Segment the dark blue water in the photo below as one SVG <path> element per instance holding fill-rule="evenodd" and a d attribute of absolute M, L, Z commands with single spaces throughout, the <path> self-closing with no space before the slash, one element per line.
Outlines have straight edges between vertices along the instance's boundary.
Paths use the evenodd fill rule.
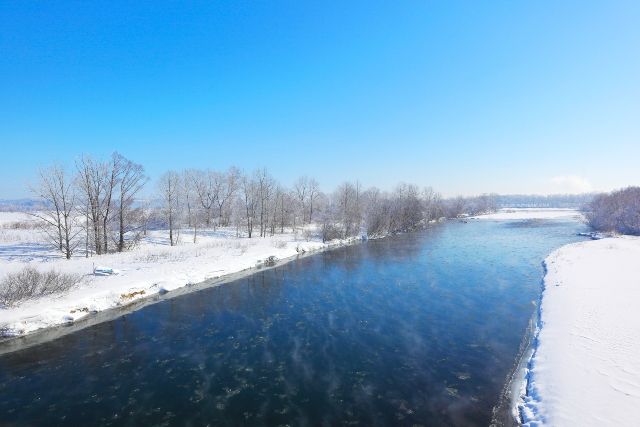
<path fill-rule="evenodd" d="M 574 235 L 584 227 L 576 222 L 542 221 L 496 222 L 474 222 L 441 224 L 428 231 L 397 236 L 315 255 L 237 281 L 155 304 L 136 312 L 35 347 L 0 356 L 0 423 L 19 425 L 226 425 L 230 426 L 289 425 L 489 425 L 492 410 L 513 364 L 540 291 L 541 262 L 552 249 L 579 239 Z"/>

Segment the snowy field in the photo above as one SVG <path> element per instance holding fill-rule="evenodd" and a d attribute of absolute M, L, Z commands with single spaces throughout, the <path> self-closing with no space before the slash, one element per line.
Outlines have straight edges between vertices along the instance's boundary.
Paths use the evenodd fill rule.
<path fill-rule="evenodd" d="M 640 238 L 626 236 L 578 243 L 565 246 L 554 252 L 546 260 L 547 271 L 541 309 L 541 319 L 535 351 L 529 363 L 527 395 L 523 393 L 519 408 L 525 425 L 574 426 L 639 426 L 637 410 L 640 406 L 640 316 L 637 309 L 640 298 Z"/>
<path fill-rule="evenodd" d="M 505 209 L 501 209 L 495 213 L 471 217 L 471 219 L 494 220 L 516 220 L 539 219 L 550 219 L 573 218 L 582 218 L 581 212 L 571 209 L 543 208 L 507 208 Z"/>
<path fill-rule="evenodd" d="M 198 232 L 198 241 L 194 245 L 192 232 L 181 230 L 180 245 L 171 247 L 168 242 L 168 231 L 151 231 L 136 248 L 130 251 L 86 258 L 81 253 L 70 260 L 63 259 L 59 252 L 53 250 L 36 226 L 35 219 L 27 214 L 0 212 L 0 280 L 8 273 L 19 271 L 27 265 L 33 266 L 42 271 L 54 270 L 81 276 L 79 284 L 63 294 L 35 299 L 7 308 L 0 308 L 0 336 L 19 336 L 44 328 L 72 323 L 92 313 L 130 304 L 137 300 L 259 266 L 271 255 L 282 261 L 303 252 L 322 250 L 330 246 L 349 243 L 340 241 L 324 244 L 317 239 L 307 240 L 302 233 L 277 235 L 272 237 L 237 238 L 234 229 L 203 230 Z M 94 268 L 114 269 L 114 273 L 101 276 L 94 275 Z"/>

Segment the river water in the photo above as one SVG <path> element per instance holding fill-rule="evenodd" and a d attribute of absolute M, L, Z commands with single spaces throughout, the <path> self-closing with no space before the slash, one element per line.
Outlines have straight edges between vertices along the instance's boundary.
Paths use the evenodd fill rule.
<path fill-rule="evenodd" d="M 542 259 L 556 247 L 582 239 L 575 235 L 585 227 L 576 221 L 538 220 L 505 222 L 481 221 L 443 223 L 423 232 L 406 234 L 316 254 L 230 283 L 159 302 L 132 313 L 40 345 L 0 356 L 0 424 L 53 426 L 162 425 L 276 426 L 281 425 L 426 425 L 489 425 L 494 407 L 515 361 L 541 289 Z"/>

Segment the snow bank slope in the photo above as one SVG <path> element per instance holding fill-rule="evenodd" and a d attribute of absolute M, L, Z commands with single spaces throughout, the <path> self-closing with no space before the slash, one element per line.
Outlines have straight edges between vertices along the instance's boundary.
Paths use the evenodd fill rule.
<path fill-rule="evenodd" d="M 220 230 L 216 232 L 202 232 L 197 244 L 190 243 L 188 238 L 179 246 L 170 247 L 166 243 L 166 232 L 153 232 L 142 242 L 141 246 L 129 252 L 109 254 L 90 258 L 76 257 L 68 261 L 43 250 L 44 245 L 33 244 L 24 249 L 22 245 L 0 243 L 0 277 L 30 265 L 43 271 L 54 270 L 81 276 L 80 284 L 68 292 L 25 302 L 15 307 L 0 308 L 0 336 L 21 336 L 43 328 L 48 328 L 71 323 L 81 319 L 89 314 L 127 305 L 135 301 L 212 279 L 222 277 L 262 265 L 270 256 L 282 261 L 303 252 L 322 250 L 332 246 L 347 244 L 355 239 L 326 243 L 316 240 L 301 240 L 292 233 L 263 238 L 236 238 L 233 233 Z M 94 275 L 93 270 L 103 265 L 105 271 L 112 269 L 118 273 Z"/>
<path fill-rule="evenodd" d="M 541 308 L 541 321 L 536 350 L 530 362 L 529 383 L 520 410 L 525 425 L 578 426 L 627 426 L 638 425 L 637 410 L 640 406 L 640 311 L 638 307 L 640 300 L 640 238 L 624 237 L 584 242 L 564 246 L 550 255 L 546 260 L 547 272 Z"/>

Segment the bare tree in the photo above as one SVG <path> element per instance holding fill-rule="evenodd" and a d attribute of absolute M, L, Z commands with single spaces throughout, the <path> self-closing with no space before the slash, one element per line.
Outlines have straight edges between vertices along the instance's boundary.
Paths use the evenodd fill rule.
<path fill-rule="evenodd" d="M 111 219 L 111 210 L 113 203 L 113 195 L 120 179 L 121 167 L 120 161 L 124 159 L 124 158 L 115 153 L 111 157 L 111 159 L 102 166 L 104 183 L 103 186 L 105 190 L 102 205 L 103 210 L 102 213 L 103 249 L 104 253 L 108 253 L 108 238 L 109 222 Z"/>
<path fill-rule="evenodd" d="M 187 225 L 193 229 L 193 243 L 197 243 L 197 237 L 198 227 L 200 220 L 198 204 L 195 202 L 198 197 L 196 190 L 197 171 L 191 170 L 184 170 L 181 175 L 182 192 L 187 215 Z"/>
<path fill-rule="evenodd" d="M 378 188 L 372 187 L 367 190 L 363 193 L 364 205 L 365 205 L 364 214 L 364 220 L 366 227 L 367 236 L 374 237 L 382 236 L 389 232 L 390 226 L 390 204 L 387 196 L 386 198 Z"/>
<path fill-rule="evenodd" d="M 215 203 L 217 196 L 216 191 L 220 189 L 215 184 L 217 177 L 215 172 L 210 170 L 205 171 L 197 171 L 194 175 L 194 183 L 198 199 L 205 213 L 205 222 L 207 227 L 211 226 L 212 213 L 212 209 Z"/>
<path fill-rule="evenodd" d="M 221 182 L 218 188 L 216 201 L 218 208 L 218 215 L 221 225 L 228 226 L 228 218 L 225 219 L 224 210 L 230 202 L 238 189 L 240 178 L 240 171 L 235 167 L 230 167 L 226 173 L 222 177 Z"/>
<path fill-rule="evenodd" d="M 118 153 L 114 153 L 114 165 L 118 167 L 117 175 L 119 175 L 118 190 L 118 239 L 117 248 L 118 252 L 122 252 L 125 248 L 125 234 L 132 230 L 131 224 L 133 207 L 134 200 L 139 191 L 143 188 L 148 179 L 144 172 L 144 167 L 127 159 Z"/>
<path fill-rule="evenodd" d="M 438 219 L 442 216 L 441 205 L 441 197 L 438 193 L 434 192 L 433 188 L 429 187 L 425 187 L 422 192 L 423 208 L 423 215 L 426 222 Z"/>
<path fill-rule="evenodd" d="M 309 223 L 313 222 L 314 203 L 320 195 L 320 190 L 318 182 L 314 179 L 312 177 L 309 181 L 308 193 L 309 207 Z"/>
<path fill-rule="evenodd" d="M 308 198 L 309 188 L 309 179 L 305 176 L 301 176 L 295 181 L 293 189 L 298 201 L 300 208 L 302 219 L 302 224 L 304 225 L 306 221 L 306 203 Z"/>
<path fill-rule="evenodd" d="M 102 238 L 101 227 L 102 201 L 104 197 L 104 181 L 101 166 L 90 157 L 84 155 L 76 162 L 77 176 L 77 182 L 83 196 L 86 207 L 87 223 L 87 228 L 92 227 L 93 242 L 95 251 L 98 255 L 102 253 L 103 247 L 101 242 Z"/>
<path fill-rule="evenodd" d="M 266 237 L 267 223 L 269 215 L 269 204 L 275 184 L 275 181 L 264 168 L 255 172 L 255 181 L 257 185 L 258 199 L 258 204 L 260 219 L 260 237 Z"/>
<path fill-rule="evenodd" d="M 419 191 L 417 186 L 411 184 L 401 183 L 396 188 L 394 195 L 394 207 L 392 221 L 393 224 L 391 232 L 397 232 L 401 231 L 404 232 L 409 231 L 417 227 L 420 223 L 422 219 L 422 207 L 419 195 Z"/>
<path fill-rule="evenodd" d="M 446 214 L 446 218 L 456 218 L 464 214 L 467 207 L 467 201 L 464 197 L 460 196 L 453 199 L 448 200 L 445 206 Z"/>
<path fill-rule="evenodd" d="M 82 231 L 75 219 L 76 199 L 75 190 L 71 180 L 61 166 L 53 166 L 39 171 L 39 185 L 34 191 L 43 199 L 49 208 L 32 215 L 43 221 L 43 229 L 54 245 L 65 255 L 66 259 L 70 259 L 79 242 L 75 237 Z"/>
<path fill-rule="evenodd" d="M 254 221 L 255 220 L 258 196 L 257 185 L 254 179 L 253 179 L 245 175 L 241 179 L 241 186 L 243 205 L 245 212 L 245 218 L 246 220 L 248 237 L 251 238 L 252 236 Z"/>
<path fill-rule="evenodd" d="M 294 200 L 292 198 L 290 193 L 285 189 L 278 185 L 275 191 L 275 198 L 274 214 L 277 218 L 276 220 L 279 225 L 280 233 L 284 233 L 285 224 L 286 225 L 290 223 L 290 219 L 292 212 L 292 208 L 294 204 Z"/>
<path fill-rule="evenodd" d="M 335 208 L 342 227 L 343 238 L 354 235 L 360 228 L 359 186 L 348 182 L 346 182 L 338 187 L 334 196 L 336 200 L 335 204 Z"/>
<path fill-rule="evenodd" d="M 181 206 L 181 197 L 180 193 L 181 187 L 181 179 L 179 174 L 173 171 L 169 171 L 162 175 L 158 185 L 161 198 L 163 202 L 163 214 L 169 228 L 169 237 L 170 245 L 173 246 L 177 243 L 177 230 L 180 224 Z"/>

